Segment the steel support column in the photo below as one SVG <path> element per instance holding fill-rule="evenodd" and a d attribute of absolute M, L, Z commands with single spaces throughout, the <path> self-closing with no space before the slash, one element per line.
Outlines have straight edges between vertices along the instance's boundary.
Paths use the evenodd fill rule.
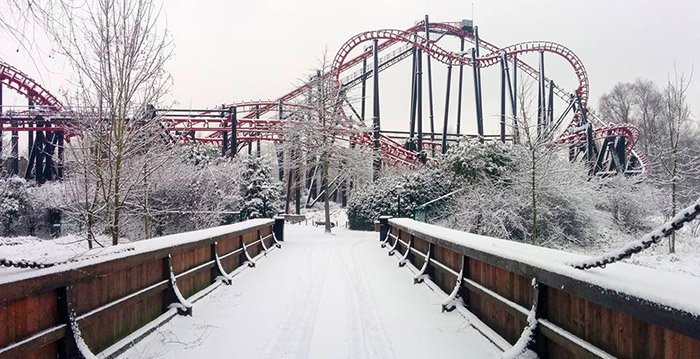
<path fill-rule="evenodd" d="M 475 46 L 475 51 L 473 65 L 476 73 L 475 78 L 476 88 L 478 92 L 478 120 L 477 127 L 479 136 L 482 143 L 483 141 L 484 132 L 483 117 L 483 99 L 482 92 L 481 73 L 480 69 L 477 65 L 476 59 L 478 59 L 480 55 L 480 39 L 479 37 L 478 26 L 474 26 Z"/>
<path fill-rule="evenodd" d="M 378 40 L 374 40 L 373 47 L 373 180 L 377 180 L 381 169 L 380 138 L 380 129 L 381 131 L 380 116 L 379 89 L 379 80 L 378 67 L 379 63 L 378 50 Z"/>
<path fill-rule="evenodd" d="M 284 155 L 284 151 L 281 142 L 276 144 L 277 148 L 278 165 L 278 169 L 279 181 L 282 182 L 284 181 Z M 280 100 L 278 104 L 278 118 L 281 123 L 283 115 L 283 110 L 282 101 Z"/>
<path fill-rule="evenodd" d="M 230 157 L 235 157 L 237 153 L 238 146 L 237 133 L 237 110 L 236 106 L 230 106 L 229 109 L 229 115 L 231 122 L 231 138 Z"/>
<path fill-rule="evenodd" d="M 547 125 L 545 133 L 549 133 L 551 136 L 552 125 L 554 121 L 553 117 L 554 115 L 554 81 L 550 79 L 549 84 L 549 90 L 547 104 Z"/>
<path fill-rule="evenodd" d="M 261 142 L 258 138 L 258 140 L 256 140 L 256 153 L 257 157 L 260 157 L 261 153 Z M 260 112 L 259 105 L 255 105 L 255 119 L 258 120 L 260 119 Z M 260 137 L 260 133 L 259 132 L 255 132 L 256 137 Z M 260 125 L 256 122 L 255 127 L 257 127 Z"/>
<path fill-rule="evenodd" d="M 462 111 L 463 79 L 463 67 L 464 67 L 461 63 L 459 66 L 458 91 L 456 127 L 456 134 L 459 135 L 461 134 L 461 115 Z M 460 37 L 460 49 L 461 53 L 464 53 L 465 42 L 464 37 Z"/>
<path fill-rule="evenodd" d="M 481 114 L 481 97 L 480 84 L 478 78 L 478 68 L 476 60 L 477 59 L 476 50 L 473 48 L 471 52 L 473 73 L 474 78 L 475 94 L 475 107 L 476 111 L 477 131 L 480 142 L 483 142 L 483 137 L 484 133 L 483 126 L 483 122 Z"/>
<path fill-rule="evenodd" d="M 15 129 L 11 131 L 12 161 L 12 175 L 19 175 L 19 134 L 16 128 L 18 127 L 18 121 L 13 119 L 11 122 L 11 126 Z"/>
<path fill-rule="evenodd" d="M 501 85 L 500 122 L 500 139 L 502 143 L 505 143 L 506 131 L 506 71 L 505 56 L 502 56 L 500 61 L 501 69 Z"/>
<path fill-rule="evenodd" d="M 410 117 L 409 142 L 412 143 L 415 135 L 416 119 L 416 108 L 417 102 L 416 102 L 417 70 L 417 51 L 414 46 L 411 51 L 412 51 L 411 84 L 410 112 L 409 119 Z M 410 150 L 415 150 L 412 148 L 407 148 Z"/>
<path fill-rule="evenodd" d="M 538 102 L 537 133 L 538 139 L 541 139 L 541 136 L 545 129 L 546 125 L 546 112 L 545 81 L 544 58 L 544 52 L 540 50 L 539 55 L 539 65 L 538 88 Z"/>
<path fill-rule="evenodd" d="M 444 154 L 447 152 L 447 134 L 449 113 L 449 109 L 450 95 L 451 85 L 452 65 L 448 65 L 447 72 L 446 96 L 445 99 L 445 109 L 443 125 L 442 134 L 442 140 L 441 153 Z"/>
<path fill-rule="evenodd" d="M 2 131 L 3 123 L 0 122 L 0 165 L 2 165 L 3 145 L 3 133 Z M 3 114 L 3 86 L 0 82 L 0 118 Z"/>
<path fill-rule="evenodd" d="M 228 138 L 228 130 L 226 114 L 223 110 L 224 109 L 224 105 L 222 105 L 222 111 L 220 115 L 223 119 L 222 132 L 221 130 L 222 142 L 221 153 L 222 157 L 223 157 L 227 156 L 228 152 L 229 139 Z"/>
<path fill-rule="evenodd" d="M 518 116 L 517 114 L 518 108 L 518 79 L 517 75 L 518 69 L 518 60 L 517 55 L 513 55 L 513 82 L 512 80 L 513 87 L 513 104 L 512 102 L 513 112 L 514 116 L 513 121 L 514 128 L 513 129 L 514 143 L 519 143 L 519 125 L 517 120 Z"/>
<path fill-rule="evenodd" d="M 361 109 L 360 114 L 361 120 L 363 124 L 366 124 L 366 120 L 365 116 L 366 110 L 366 90 L 367 68 L 367 57 L 363 58 L 362 73 L 361 97 Z"/>
<path fill-rule="evenodd" d="M 423 114 L 422 105 L 422 51 L 418 49 L 417 54 L 416 91 L 416 99 L 417 103 L 416 105 L 417 139 L 417 148 L 418 152 L 423 151 L 423 121 L 422 112 Z"/>
<path fill-rule="evenodd" d="M 28 144 L 28 151 L 27 153 L 31 155 L 32 152 L 34 147 L 34 135 L 33 131 L 29 130 L 28 132 L 27 130 Z M 28 109 L 30 112 L 35 108 L 33 100 L 30 93 L 29 97 L 28 98 Z M 26 126 L 30 128 L 34 126 L 32 121 L 27 121 Z"/>
<path fill-rule="evenodd" d="M 433 98 L 432 76 L 432 72 L 431 61 L 429 53 L 426 53 L 426 59 L 428 82 L 429 108 L 430 132 L 430 139 L 433 144 L 435 140 L 434 111 Z M 425 33 L 428 43 L 430 43 L 429 20 L 428 15 L 425 15 Z M 431 146 L 432 155 L 435 156 L 434 146 Z"/>

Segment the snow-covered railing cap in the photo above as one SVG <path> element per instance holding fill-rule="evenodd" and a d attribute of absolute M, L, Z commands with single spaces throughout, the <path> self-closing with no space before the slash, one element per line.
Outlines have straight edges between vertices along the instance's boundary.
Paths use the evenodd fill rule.
<path fill-rule="evenodd" d="M 389 231 L 397 235 L 413 235 L 417 241 L 423 241 L 442 248 L 434 253 L 443 253 L 434 261 L 447 260 L 454 261 L 454 252 L 463 256 L 473 265 L 481 263 L 490 268 L 495 267 L 513 274 L 527 282 L 534 279 L 558 300 L 575 300 L 579 303 L 590 303 L 598 308 L 607 308 L 627 315 L 638 321 L 673 331 L 695 340 L 700 348 L 700 291 L 700 278 L 682 273 L 673 273 L 626 263 L 619 263 L 606 269 L 596 268 L 584 271 L 572 267 L 571 263 L 590 260 L 587 256 L 500 239 L 463 232 L 404 218 L 389 219 Z M 492 282 L 477 283 L 478 279 L 469 277 L 470 271 L 466 270 L 464 281 L 467 288 L 481 288 L 494 294 L 504 286 L 515 285 Z M 674 219 L 693 217 L 699 203 L 695 203 L 692 212 L 684 211 Z M 558 313 L 554 297 L 544 304 L 554 306 L 549 312 Z M 560 304 L 567 308 L 575 304 Z M 440 271 L 439 265 L 435 265 L 435 270 Z M 508 302 L 516 300 L 511 297 Z"/>

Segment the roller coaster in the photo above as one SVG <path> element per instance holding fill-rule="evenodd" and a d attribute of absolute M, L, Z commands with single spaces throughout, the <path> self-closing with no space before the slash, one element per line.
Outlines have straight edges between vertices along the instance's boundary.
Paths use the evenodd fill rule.
<path fill-rule="evenodd" d="M 303 99 L 319 80 L 333 81 L 337 85 L 342 113 L 359 131 L 340 132 L 337 138 L 373 150 L 375 173 L 384 165 L 397 165 L 415 168 L 439 153 L 446 151 L 450 143 L 463 136 L 471 136 L 480 140 L 521 141 L 518 101 L 518 76 L 520 72 L 537 81 L 537 139 L 568 151 L 570 160 L 581 160 L 589 163 L 592 175 L 645 174 L 651 169 L 646 156 L 634 149 L 640 131 L 631 124 L 609 124 L 588 110 L 589 80 L 583 63 L 574 52 L 560 44 L 544 41 L 534 41 L 499 47 L 480 38 L 478 30 L 469 19 L 458 22 L 430 22 L 427 17 L 406 30 L 384 29 L 363 32 L 350 38 L 339 48 L 327 73 L 319 73 L 306 83 L 273 100 L 230 103 L 207 109 L 158 109 L 152 106 L 148 115 L 159 120 L 172 141 L 217 143 L 224 155 L 235 156 L 247 147 L 250 154 L 255 143 L 259 152 L 261 140 L 277 143 L 285 141 L 283 124 L 305 108 Z M 80 134 L 78 129 L 71 124 L 73 116 L 54 95 L 24 73 L 4 62 L 0 62 L 0 132 L 11 132 L 11 172 L 19 175 L 19 133 L 26 133 L 29 157 L 25 176 L 41 182 L 63 177 L 63 143 Z M 410 110 L 408 132 L 382 128 L 379 104 L 379 73 L 408 58 L 412 60 Z M 485 133 L 481 69 L 500 65 L 500 111 L 498 133 Z M 435 133 L 432 67 L 431 59 L 448 68 L 444 116 L 441 133 Z M 570 65 L 579 85 L 569 93 L 545 76 L 545 55 L 562 58 Z M 464 95 L 464 67 L 472 68 L 476 134 L 461 133 Z M 27 108 L 2 111 L 2 85 L 29 99 Z M 458 69 L 458 89 L 456 118 L 450 119 L 452 69 Z M 367 82 L 372 79 L 373 102 L 371 125 L 366 123 Z M 427 78 L 429 95 L 429 121 L 423 120 L 423 83 Z M 359 85 L 361 93 L 359 109 L 346 99 L 347 93 Z M 528 53 L 539 54 L 538 69 L 520 59 L 519 55 Z M 440 41 L 448 37 L 458 38 L 460 46 L 458 50 L 447 50 Z M 555 97 L 567 104 L 557 115 L 554 110 Z M 456 133 L 448 133 L 452 119 L 456 123 Z M 423 131 L 427 121 L 430 125 L 430 132 Z M 465 52 L 465 44 L 471 44 L 472 48 Z M 423 59 L 427 68 L 427 77 L 423 69 Z"/>

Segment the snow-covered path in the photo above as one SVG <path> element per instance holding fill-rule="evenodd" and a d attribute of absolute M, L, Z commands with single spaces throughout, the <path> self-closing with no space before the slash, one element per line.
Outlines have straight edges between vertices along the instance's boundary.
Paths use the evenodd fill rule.
<path fill-rule="evenodd" d="M 379 248 L 378 234 L 369 232 L 358 232 L 336 229 L 334 235 L 325 235 L 322 228 L 287 225 L 283 249 L 274 251 L 259 262 L 256 268 L 248 269 L 234 278 L 233 286 L 222 286 L 196 303 L 192 317 L 177 317 L 160 327 L 120 357 L 129 358 L 417 358 L 499 358 L 502 352 L 472 327 L 457 311 L 441 314 L 440 305 L 446 294 L 433 292 L 427 285 L 412 285 L 412 272 L 405 268 L 398 269 L 396 257 L 387 257 L 387 251 Z"/>

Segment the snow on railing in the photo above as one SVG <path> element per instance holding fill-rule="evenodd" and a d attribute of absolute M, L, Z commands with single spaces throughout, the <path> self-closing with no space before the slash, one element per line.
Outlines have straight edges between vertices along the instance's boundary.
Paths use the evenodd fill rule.
<path fill-rule="evenodd" d="M 579 271 L 569 264 L 581 255 L 457 231 L 404 218 L 390 219 L 382 217 L 379 231 L 384 234 L 381 247 L 400 254 L 399 266 L 404 263 L 414 274 L 414 283 L 427 283 L 434 290 L 435 284 L 447 297 L 442 303 L 443 312 L 459 307 L 462 313 L 469 311 L 471 325 L 480 326 L 482 332 L 494 333 L 489 338 L 501 344 L 507 338 L 512 345 L 498 346 L 506 349 L 503 358 L 535 358 L 551 346 L 587 357 L 607 359 L 630 356 L 615 341 L 622 340 L 651 354 L 657 349 L 648 343 L 658 342 L 674 350 L 690 345 L 700 347 L 700 305 L 691 299 L 700 295 L 700 280 L 684 276 L 682 284 L 676 279 L 677 275 L 627 264 L 607 271 Z M 682 211 L 670 222 L 645 237 L 645 243 L 658 241 L 697 217 L 700 212 L 700 199 L 695 204 Z M 601 315 L 595 313 L 608 313 L 609 319 L 619 314 L 628 316 L 630 328 L 642 328 L 652 334 L 650 338 L 637 336 L 633 330 L 625 330 L 622 336 L 601 339 L 594 333 L 613 330 L 611 321 L 595 319 Z M 669 332 L 681 334 L 686 342 L 667 341 L 663 333 Z M 586 316 L 575 308 L 586 305 Z M 524 290 L 529 282 L 533 288 L 529 291 Z M 578 330 L 583 324 L 587 328 L 585 332 Z M 512 336 L 515 331 L 522 333 L 519 337 Z M 535 338 L 542 338 L 543 342 L 534 343 Z M 524 307 L 531 300 L 532 308 Z"/>
<path fill-rule="evenodd" d="M 109 352 L 117 352 L 146 333 L 138 328 L 146 323 L 161 323 L 176 314 L 192 315 L 193 302 L 223 284 L 231 284 L 232 277 L 248 266 L 253 267 L 256 259 L 274 248 L 282 248 L 278 238 L 283 239 L 283 217 L 274 220 L 256 219 L 225 226 L 161 237 L 132 243 L 128 249 L 102 256 L 87 257 L 53 264 L 22 262 L 22 267 L 43 268 L 31 271 L 11 274 L 0 278 L 0 319 L 11 315 L 27 318 L 21 322 L 0 320 L 0 358 L 14 358 L 30 353 L 52 353 L 58 343 L 66 347 L 66 358 L 96 358 L 90 348 L 105 348 Z M 135 329 L 128 341 L 121 340 L 115 344 L 113 329 L 118 327 Z M 113 316 L 115 310 L 123 312 L 118 318 Z M 104 324 L 84 326 L 86 322 Z M 233 265 L 233 273 L 225 270 Z M 16 264 L 5 259 L 4 263 Z"/>

